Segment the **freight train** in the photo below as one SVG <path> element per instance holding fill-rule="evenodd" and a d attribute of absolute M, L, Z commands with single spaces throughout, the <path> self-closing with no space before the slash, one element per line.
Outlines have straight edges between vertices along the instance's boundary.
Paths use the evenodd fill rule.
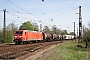
<path fill-rule="evenodd" d="M 14 36 L 14 40 L 12 40 L 16 43 L 14 44 L 20 44 L 23 43 L 21 44 L 32 42 L 44 41 L 42 42 L 47 41 L 52 41 L 61 40 L 66 37 L 62 36 L 64 35 L 57 34 L 47 33 L 36 31 L 22 30 L 16 30 Z"/>

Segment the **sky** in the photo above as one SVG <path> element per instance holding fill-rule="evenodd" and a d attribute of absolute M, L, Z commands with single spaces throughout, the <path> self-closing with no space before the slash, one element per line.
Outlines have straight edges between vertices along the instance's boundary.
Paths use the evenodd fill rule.
<path fill-rule="evenodd" d="M 0 28 L 4 27 L 3 26 L 3 22 L 4 18 L 3 10 L 6 9 L 6 26 L 8 26 L 8 24 L 13 23 L 19 27 L 21 24 L 27 21 L 34 22 L 38 24 L 40 26 L 41 23 L 43 28 L 45 25 L 46 27 L 46 25 L 50 27 L 51 29 L 51 26 L 56 25 L 56 27 L 61 29 L 62 30 L 66 29 L 69 32 L 73 32 L 74 30 L 74 21 L 75 23 L 75 30 L 77 31 L 78 24 L 79 20 L 78 17 L 79 19 L 79 14 L 75 14 L 78 13 L 79 13 L 79 6 L 81 6 L 82 24 L 83 23 L 87 28 L 89 21 L 90 23 L 90 0 L 44 0 L 44 2 L 41 1 L 43 0 L 0 0 Z"/>

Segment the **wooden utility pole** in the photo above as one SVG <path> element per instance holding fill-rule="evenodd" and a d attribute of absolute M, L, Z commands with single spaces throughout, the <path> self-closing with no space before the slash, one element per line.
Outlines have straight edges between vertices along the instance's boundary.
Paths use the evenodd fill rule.
<path fill-rule="evenodd" d="M 5 44 L 6 40 L 6 9 L 2 10 L 4 11 L 4 23 L 3 34 L 3 41 Z"/>
<path fill-rule="evenodd" d="M 79 6 L 79 41 L 78 41 L 79 43 L 82 38 L 82 22 L 81 11 L 81 6 Z"/>
<path fill-rule="evenodd" d="M 74 38 L 76 41 L 75 34 L 75 21 L 74 24 Z"/>

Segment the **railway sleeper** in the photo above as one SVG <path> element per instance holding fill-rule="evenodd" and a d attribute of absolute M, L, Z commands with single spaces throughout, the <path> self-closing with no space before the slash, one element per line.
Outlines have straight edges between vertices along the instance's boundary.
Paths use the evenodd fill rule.
<path fill-rule="evenodd" d="M 4 55 L 0 56 L 0 59 L 14 59 L 19 57 L 28 53 L 27 51 L 22 51 L 20 52 L 16 52 Z"/>

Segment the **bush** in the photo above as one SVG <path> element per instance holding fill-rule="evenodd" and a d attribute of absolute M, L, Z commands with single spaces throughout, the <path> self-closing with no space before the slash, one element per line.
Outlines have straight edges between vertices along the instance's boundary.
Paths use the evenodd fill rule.
<path fill-rule="evenodd" d="M 90 42 L 90 30 L 89 30 L 84 34 L 83 39 L 83 41 L 86 42 Z"/>
<path fill-rule="evenodd" d="M 13 42 L 13 32 L 11 31 L 6 31 L 6 41 L 7 43 L 12 42 Z M 0 31 L 0 43 L 3 43 L 4 42 L 3 35 L 3 31 Z"/>
<path fill-rule="evenodd" d="M 0 31 L 0 43 L 3 43 L 3 33 L 4 32 Z"/>
<path fill-rule="evenodd" d="M 87 49 L 90 45 L 90 30 L 89 30 L 84 34 L 83 39 L 83 41 L 86 42 L 86 47 Z"/>
<path fill-rule="evenodd" d="M 13 33 L 11 32 L 7 32 L 7 41 L 6 42 L 8 43 L 13 42 Z"/>

